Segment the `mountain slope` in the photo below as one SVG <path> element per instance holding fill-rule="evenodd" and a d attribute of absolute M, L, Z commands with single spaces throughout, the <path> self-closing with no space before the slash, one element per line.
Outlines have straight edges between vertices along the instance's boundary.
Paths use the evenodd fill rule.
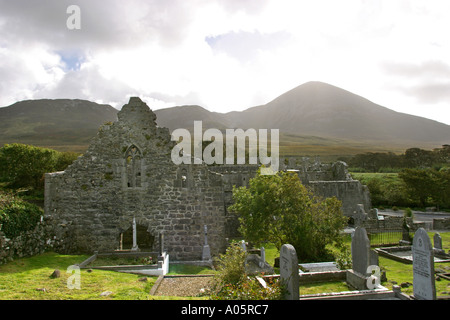
<path fill-rule="evenodd" d="M 280 128 L 280 131 L 305 135 L 319 135 L 325 137 L 379 141 L 388 140 L 409 142 L 435 142 L 442 143 L 450 139 L 450 126 L 434 121 L 393 111 L 347 91 L 321 82 L 310 82 L 291 90 L 265 105 L 265 106 L 249 109 L 234 120 L 238 126 L 247 123 L 253 125 L 265 125 L 270 128 Z"/>
<path fill-rule="evenodd" d="M 108 105 L 102 105 L 88 101 L 82 100 L 56 99 L 58 100 L 43 99 L 41 100 L 30 100 L 18 102 L 8 107 L 0 108 L 0 144 L 13 143 L 23 143 L 51 147 L 63 150 L 67 149 L 80 151 L 84 150 L 89 143 L 90 139 L 95 136 L 100 126 L 108 121 L 115 121 L 117 118 L 117 110 Z"/>
<path fill-rule="evenodd" d="M 213 119 L 230 128 L 255 128 L 280 129 L 281 133 L 302 136 L 317 136 L 325 138 L 350 140 L 373 144 L 385 143 L 399 145 L 427 145 L 439 146 L 450 141 L 450 126 L 431 120 L 415 116 L 400 113 L 378 105 L 364 98 L 347 91 L 331 85 L 319 82 L 308 82 L 289 91 L 263 106 L 253 107 L 241 112 L 229 112 Z M 159 114 L 159 109 L 155 112 L 159 118 L 169 117 L 184 120 L 178 113 L 182 114 L 187 111 L 183 107 L 166 109 Z M 172 130 L 186 123 L 172 121 L 168 127 Z"/>
<path fill-rule="evenodd" d="M 450 143 L 450 126 L 428 119 L 396 112 L 376 104 L 364 98 L 334 86 L 319 82 L 308 82 L 285 93 L 267 104 L 250 108 L 246 110 L 223 113 L 211 112 L 199 106 L 184 106 L 155 110 L 158 125 L 173 130 L 178 128 L 193 129 L 194 121 L 202 121 L 203 129 L 214 128 L 223 130 L 229 128 L 280 129 L 280 152 L 285 155 L 346 155 L 372 151 L 384 151 L 403 152 L 406 148 L 417 147 L 429 149 Z M 0 145 L 17 142 L 55 148 L 59 150 L 69 150 L 83 152 L 87 147 L 91 138 L 95 136 L 100 126 L 106 122 L 116 120 L 118 110 L 108 105 L 102 105 L 83 100 L 52 100 L 45 99 L 18 102 L 8 107 L 0 108 Z"/>

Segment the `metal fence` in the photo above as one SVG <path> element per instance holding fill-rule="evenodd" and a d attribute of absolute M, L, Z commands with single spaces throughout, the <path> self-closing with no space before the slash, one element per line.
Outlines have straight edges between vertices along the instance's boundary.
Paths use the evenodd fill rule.
<path fill-rule="evenodd" d="M 412 241 L 414 233 L 408 232 L 401 229 L 385 229 L 381 230 L 372 230 L 367 232 L 368 237 L 370 241 L 371 247 L 378 246 L 387 246 L 398 245 L 400 240 Z"/>

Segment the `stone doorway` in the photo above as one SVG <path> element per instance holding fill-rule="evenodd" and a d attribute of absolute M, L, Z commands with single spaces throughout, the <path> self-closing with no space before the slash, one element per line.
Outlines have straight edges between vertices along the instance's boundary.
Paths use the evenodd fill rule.
<path fill-rule="evenodd" d="M 147 231 L 147 227 L 142 225 L 136 224 L 136 240 L 138 247 L 140 251 L 152 251 L 154 242 L 154 237 L 151 233 Z M 133 228 L 131 225 L 126 231 L 120 234 L 119 242 L 120 244 L 119 250 L 131 250 L 133 246 Z"/>

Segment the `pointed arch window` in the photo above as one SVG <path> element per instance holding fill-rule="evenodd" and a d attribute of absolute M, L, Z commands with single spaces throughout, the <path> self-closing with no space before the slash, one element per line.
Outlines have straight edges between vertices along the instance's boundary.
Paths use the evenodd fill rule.
<path fill-rule="evenodd" d="M 141 187 L 141 162 L 142 158 L 140 150 L 135 145 L 131 145 L 128 149 L 125 156 L 125 160 L 127 180 L 127 186 L 131 188 L 136 187 Z"/>

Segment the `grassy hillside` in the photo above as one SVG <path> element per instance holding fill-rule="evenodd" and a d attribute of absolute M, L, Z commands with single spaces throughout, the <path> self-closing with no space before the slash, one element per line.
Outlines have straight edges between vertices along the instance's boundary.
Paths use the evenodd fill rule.
<path fill-rule="evenodd" d="M 56 100 L 43 99 L 41 100 L 32 100 L 19 102 L 7 107 L 0 108 L 0 145 L 15 143 L 29 144 L 64 151 L 84 152 L 101 125 L 108 121 L 115 121 L 117 118 L 117 110 L 110 106 L 97 104 L 89 101 L 79 100 L 60 99 Z"/>

